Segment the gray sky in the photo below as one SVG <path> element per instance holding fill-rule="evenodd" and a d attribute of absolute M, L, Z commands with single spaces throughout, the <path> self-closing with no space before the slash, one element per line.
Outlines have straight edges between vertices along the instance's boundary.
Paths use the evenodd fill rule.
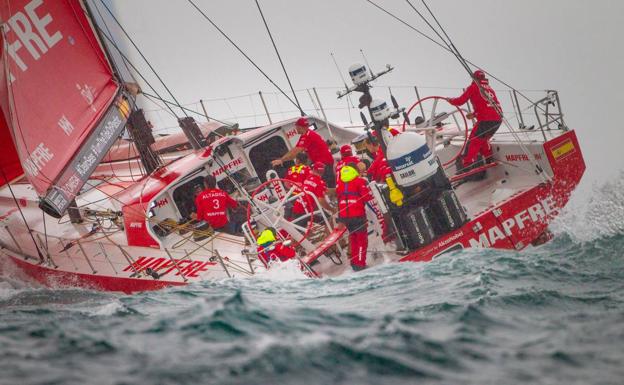
<path fill-rule="evenodd" d="M 568 126 L 577 130 L 588 166 L 585 185 L 617 177 L 624 168 L 624 127 L 620 127 L 619 113 L 624 107 L 624 50 L 621 41 L 624 29 L 624 2 L 616 0 L 585 1 L 581 0 L 524 0 L 520 1 L 480 0 L 429 0 L 429 5 L 464 56 L 518 89 L 527 90 L 555 89 L 559 91 Z M 344 75 L 349 64 L 362 61 L 359 50 L 363 49 L 374 70 L 381 70 L 387 62 L 396 66 L 396 71 L 377 81 L 379 85 L 421 86 L 421 96 L 436 94 L 452 95 L 460 91 L 426 87 L 459 88 L 468 85 L 469 79 L 454 57 L 379 11 L 363 0 L 262 0 L 261 5 L 296 89 L 319 87 L 322 101 L 330 111 L 330 120 L 349 121 L 345 102 L 335 100 L 335 90 L 324 87 L 340 87 L 342 82 L 329 54 L 334 52 Z M 113 4 L 120 20 L 182 103 L 192 103 L 204 98 L 210 114 L 223 118 L 259 114 L 244 121 L 264 123 L 258 98 L 247 96 L 225 102 L 217 99 L 265 91 L 272 111 L 292 109 L 283 99 L 279 102 L 270 94 L 276 90 L 206 21 L 184 0 L 106 0 Z M 284 89 L 288 87 L 253 0 L 194 1 Z M 381 4 L 427 34 L 432 34 L 405 2 L 398 0 L 377 0 Z M 411 105 L 416 99 L 412 88 L 392 88 L 402 105 Z M 372 94 L 387 98 L 387 88 L 379 87 Z M 310 106 L 309 98 L 303 92 L 298 95 Z M 506 104 L 509 97 L 499 92 L 499 97 Z M 500 83 L 493 82 L 494 89 L 505 89 Z M 423 10 L 422 2 L 413 0 L 414 5 Z M 535 99 L 540 93 L 530 93 Z"/>

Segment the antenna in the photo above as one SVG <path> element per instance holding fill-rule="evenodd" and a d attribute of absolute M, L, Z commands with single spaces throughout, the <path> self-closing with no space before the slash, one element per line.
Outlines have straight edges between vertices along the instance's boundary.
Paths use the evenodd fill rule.
<path fill-rule="evenodd" d="M 348 87 L 345 79 L 339 67 L 333 52 L 330 52 L 331 58 L 332 56 L 333 61 L 341 79 L 342 80 L 345 87 L 346 88 Z"/>
<path fill-rule="evenodd" d="M 372 77 L 374 76 L 374 74 L 370 65 L 369 64 L 367 59 L 362 49 L 360 49 L 360 52 L 367 67 Z"/>

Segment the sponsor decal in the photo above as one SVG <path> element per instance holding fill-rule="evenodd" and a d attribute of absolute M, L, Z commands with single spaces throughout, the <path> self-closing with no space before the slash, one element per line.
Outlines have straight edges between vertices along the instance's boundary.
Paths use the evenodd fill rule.
<path fill-rule="evenodd" d="M 505 157 L 507 161 L 512 162 L 524 161 L 528 161 L 530 160 L 527 154 L 521 153 L 523 154 L 506 154 Z M 533 154 L 535 160 L 541 160 L 542 156 L 538 153 Z"/>
<path fill-rule="evenodd" d="M 131 222 L 130 224 L 130 228 L 135 229 L 139 229 L 143 227 L 143 223 L 141 222 Z"/>
<path fill-rule="evenodd" d="M 28 66 L 24 60 L 25 56 L 22 50 L 25 49 L 33 60 L 38 60 L 60 41 L 63 37 L 60 31 L 53 29 L 50 25 L 54 20 L 52 16 L 44 10 L 38 8 L 43 4 L 43 0 L 33 0 L 26 4 L 23 11 L 18 11 L 9 18 L 3 26 L 6 28 L 4 36 L 7 36 L 9 31 L 13 31 L 17 39 L 11 42 L 7 42 L 7 49 L 9 56 L 19 69 L 23 72 L 28 71 Z M 10 82 L 15 82 L 16 77 L 13 73 L 9 72 L 9 78 Z"/>
<path fill-rule="evenodd" d="M 30 176 L 35 177 L 39 175 L 39 173 L 45 166 L 49 161 L 53 159 L 54 155 L 47 146 L 43 143 L 39 143 L 26 159 L 24 161 L 22 165 L 24 169 Z"/>
<path fill-rule="evenodd" d="M 293 137 L 298 135 L 298 134 L 295 129 L 292 129 L 286 132 L 286 134 L 287 138 L 290 139 Z"/>
<path fill-rule="evenodd" d="M 485 230 L 475 238 L 469 239 L 470 246 L 480 248 L 490 247 L 500 240 L 503 240 L 512 235 L 515 228 L 521 230 L 531 223 L 538 223 L 545 220 L 556 211 L 552 197 L 548 197 L 523 210 L 522 210 L 502 221 L 499 225 L 495 225 Z"/>
<path fill-rule="evenodd" d="M 155 204 L 156 207 L 160 208 L 168 204 L 169 203 L 167 198 L 163 198 L 163 199 L 156 201 Z"/>
<path fill-rule="evenodd" d="M 567 139 L 561 143 L 551 149 L 552 154 L 555 160 L 558 161 L 566 157 L 575 152 L 575 147 L 571 139 Z"/>
<path fill-rule="evenodd" d="M 409 153 L 398 158 L 388 159 L 388 162 L 394 171 L 398 172 L 404 169 L 419 163 L 423 160 L 431 156 L 431 152 L 428 146 L 426 144 L 413 151 Z"/>
<path fill-rule="evenodd" d="M 125 121 L 116 108 L 110 108 L 100 122 L 96 129 L 92 133 L 69 166 L 59 178 L 56 186 L 53 186 L 44 199 L 59 213 L 63 213 L 80 188 L 87 180 L 99 162 L 106 153 L 125 125 Z M 54 156 L 48 150 L 44 151 L 43 143 L 38 146 L 43 147 L 38 154 L 37 159 L 46 159 Z M 39 164 L 38 167 L 43 167 L 43 164 Z"/>
<path fill-rule="evenodd" d="M 74 130 L 74 127 L 67 117 L 64 115 L 58 120 L 58 125 L 63 131 L 69 137 Z"/>
<path fill-rule="evenodd" d="M 162 257 L 161 258 L 140 256 L 135 262 L 124 267 L 123 271 L 126 272 L 142 271 L 148 268 L 150 268 L 158 273 L 162 277 L 173 273 L 173 276 L 198 277 L 201 272 L 208 271 L 208 267 L 216 265 L 216 262 L 192 260 L 188 259 L 171 259 Z"/>
<path fill-rule="evenodd" d="M 212 174 L 216 177 L 223 173 L 224 171 L 233 169 L 234 168 L 243 164 L 243 162 L 242 158 L 236 158 L 227 164 L 215 170 Z"/>
<path fill-rule="evenodd" d="M 93 105 L 95 98 L 95 89 L 87 84 L 81 85 L 76 83 L 76 87 L 79 91 L 85 101 L 90 107 L 92 111 L 97 112 L 96 108 Z"/>

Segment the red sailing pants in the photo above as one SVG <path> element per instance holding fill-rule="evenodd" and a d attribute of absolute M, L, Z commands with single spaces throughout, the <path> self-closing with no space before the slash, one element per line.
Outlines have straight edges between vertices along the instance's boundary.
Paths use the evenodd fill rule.
<path fill-rule="evenodd" d="M 349 231 L 350 250 L 351 260 L 351 265 L 362 268 L 366 267 L 366 258 L 368 242 L 367 220 L 365 216 L 359 217 L 343 217 L 338 219 L 338 221 L 344 223 Z"/>
<path fill-rule="evenodd" d="M 475 162 L 479 153 L 486 159 L 492 156 L 493 152 L 489 140 L 499 128 L 501 124 L 501 121 L 483 121 L 476 124 L 471 132 L 468 141 L 468 148 L 463 160 L 463 167 L 466 167 Z"/>

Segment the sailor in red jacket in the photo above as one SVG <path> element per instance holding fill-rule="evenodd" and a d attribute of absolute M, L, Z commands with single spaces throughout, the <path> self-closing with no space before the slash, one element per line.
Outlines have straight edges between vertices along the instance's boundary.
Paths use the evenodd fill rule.
<path fill-rule="evenodd" d="M 347 144 L 340 147 L 341 159 L 337 162 L 335 168 L 335 172 L 338 179 L 339 177 L 341 168 L 345 165 L 351 163 L 356 164 L 359 172 L 362 173 L 366 170 L 366 166 L 359 157 L 353 155 L 351 145 Z"/>
<path fill-rule="evenodd" d="M 295 158 L 298 153 L 304 151 L 308 154 L 309 158 L 312 163 L 319 162 L 323 163 L 325 167 L 323 175 L 323 179 L 326 183 L 328 188 L 334 188 L 336 183 L 334 173 L 333 166 L 334 160 L 328 145 L 322 137 L 316 132 L 309 129 L 309 123 L 307 118 L 301 117 L 295 122 L 295 128 L 300 137 L 295 147 L 279 158 L 272 161 L 271 163 L 274 167 L 280 165 L 287 161 Z"/>
<path fill-rule="evenodd" d="M 309 175 L 302 182 L 303 190 L 314 195 L 321 207 L 328 211 L 332 211 L 331 207 L 327 202 L 326 198 L 327 188 L 322 176 L 325 168 L 323 163 L 317 161 L 313 166 Z M 309 194 L 302 194 L 302 198 L 295 201 L 292 212 L 296 216 L 300 216 L 306 213 L 310 213 L 316 210 L 316 205 L 313 197 Z"/>
<path fill-rule="evenodd" d="M 368 153 L 373 156 L 373 160 L 371 164 L 367 170 L 367 175 L 371 181 L 375 181 L 380 183 L 384 182 L 385 178 L 391 171 L 381 147 L 376 136 L 374 132 L 373 135 L 365 140 L 365 145 Z"/>
<path fill-rule="evenodd" d="M 500 104 L 494 91 L 490 86 L 483 71 L 478 70 L 473 73 L 474 80 L 460 97 L 447 99 L 452 105 L 459 106 L 465 104 L 468 100 L 472 104 L 477 122 L 470 133 L 468 147 L 467 151 L 463 158 L 463 167 L 467 167 L 476 161 L 478 154 L 481 154 L 486 160 L 490 160 L 493 154 L 489 140 L 493 136 L 500 126 L 502 121 L 501 108 Z"/>
<path fill-rule="evenodd" d="M 195 206 L 197 210 L 197 219 L 205 221 L 215 230 L 232 234 L 237 234 L 236 225 L 228 220 L 227 211 L 228 208 L 234 208 L 238 206 L 237 201 L 233 199 L 224 191 L 216 187 L 216 178 L 212 175 L 207 175 L 204 180 L 205 188 L 195 199 Z"/>
<path fill-rule="evenodd" d="M 339 180 L 336 191 L 336 195 L 338 200 L 338 221 L 344 224 L 347 228 L 349 232 L 349 236 L 351 257 L 351 265 L 354 271 L 357 271 L 366 268 L 366 257 L 368 241 L 367 222 L 365 208 L 366 202 L 372 199 L 370 191 L 364 178 L 360 177 L 355 165 L 350 164 L 342 167 Z"/>
<path fill-rule="evenodd" d="M 276 243 L 276 229 L 269 227 L 261 233 L 257 240 L 258 248 L 257 248 L 259 259 L 268 267 L 269 263 L 275 261 L 281 261 L 283 262 L 291 259 L 295 257 L 296 253 L 294 249 L 281 243 Z"/>
<path fill-rule="evenodd" d="M 295 164 L 288 169 L 286 174 L 285 179 L 300 183 L 302 183 L 310 174 L 311 170 L 309 166 L 309 160 L 308 156 L 305 152 L 297 153 L 295 160 Z"/>

